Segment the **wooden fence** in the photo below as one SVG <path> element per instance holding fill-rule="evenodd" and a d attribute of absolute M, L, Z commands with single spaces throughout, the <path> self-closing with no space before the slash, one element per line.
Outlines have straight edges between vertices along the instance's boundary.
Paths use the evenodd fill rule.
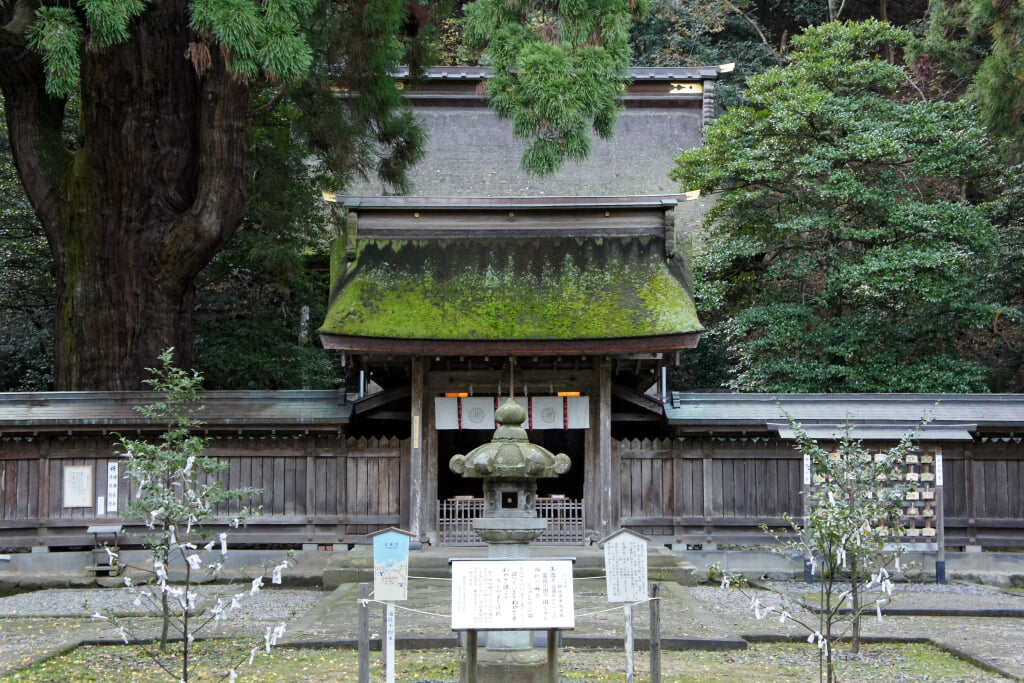
<path fill-rule="evenodd" d="M 227 488 L 255 487 L 263 490 L 248 501 L 224 503 L 216 511 L 216 524 L 227 524 L 238 515 L 240 505 L 259 508 L 260 513 L 231 535 L 237 543 L 263 545 L 309 543 L 362 542 L 370 531 L 399 525 L 402 493 L 401 456 L 408 443 L 395 438 L 347 439 L 297 435 L 277 437 L 215 437 L 206 454 L 227 461 L 229 466 L 215 475 Z M 51 437 L 12 437 L 0 441 L 0 547 L 87 545 L 93 541 L 84 530 L 89 524 L 120 522 L 119 514 L 134 494 L 123 477 L 123 462 L 111 437 L 98 436 L 75 438 Z M 88 477 L 78 480 L 91 488 L 83 497 L 90 504 L 70 507 L 65 502 L 65 471 L 76 467 Z M 108 466 L 118 464 L 116 505 L 111 505 Z"/>
<path fill-rule="evenodd" d="M 585 537 L 585 531 L 582 500 L 556 496 L 536 498 L 537 516 L 548 521 L 548 527 L 535 543 L 553 545 L 582 545 Z M 484 509 L 484 499 L 470 496 L 458 496 L 452 499 L 438 501 L 437 507 L 438 527 L 438 541 L 441 546 L 467 546 L 484 545 L 472 528 L 472 520 L 482 516 Z"/>
<path fill-rule="evenodd" d="M 802 461 L 790 443 L 773 436 L 739 437 L 693 436 L 685 438 L 612 441 L 612 460 L 615 473 L 615 524 L 629 527 L 665 543 L 763 544 L 769 541 L 759 525 L 784 526 L 783 514 L 801 515 Z M 216 435 L 209 454 L 228 460 L 229 468 L 218 475 L 228 488 L 251 486 L 264 489 L 250 504 L 261 507 L 262 513 L 232 535 L 237 543 L 257 545 L 316 543 L 362 543 L 367 532 L 407 522 L 411 473 L 402 470 L 410 443 L 396 438 L 345 439 L 335 435 L 295 433 L 260 436 Z M 0 438 L 0 548 L 88 546 L 94 540 L 84 531 L 88 525 L 116 521 L 132 494 L 122 476 L 118 482 L 116 507 L 97 512 L 96 499 L 109 493 L 107 470 L 112 463 L 123 469 L 112 435 L 51 436 L 7 436 Z M 945 537 L 947 546 L 979 545 L 987 547 L 1024 548 L 1024 444 L 1016 437 L 983 437 L 973 442 L 943 443 Z M 560 543 L 583 543 L 583 501 L 557 500 L 537 503 L 540 514 L 552 520 L 554 530 L 543 540 Z M 87 506 L 67 507 L 64 498 L 65 471 L 78 466 L 92 473 Z M 470 537 L 472 510 L 443 514 L 439 542 L 460 542 L 448 533 Z M 237 503 L 218 509 L 218 523 L 227 523 L 237 512 Z"/>
<path fill-rule="evenodd" d="M 770 542 L 759 526 L 785 527 L 784 513 L 800 519 L 802 512 L 802 459 L 789 442 L 772 437 L 700 437 L 656 440 L 624 440 L 613 443 L 614 459 L 619 463 L 620 524 L 667 543 L 746 545 Z M 947 546 L 979 545 L 989 547 L 1024 548 L 1024 450 L 1020 439 L 1007 437 L 943 444 L 945 540 Z"/>

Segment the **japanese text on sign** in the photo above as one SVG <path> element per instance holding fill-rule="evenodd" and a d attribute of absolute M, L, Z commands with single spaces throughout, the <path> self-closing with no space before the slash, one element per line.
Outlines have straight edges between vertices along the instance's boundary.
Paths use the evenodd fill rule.
<path fill-rule="evenodd" d="M 644 539 L 625 535 L 620 535 L 606 542 L 604 548 L 608 602 L 640 602 L 647 598 L 647 545 Z"/>
<path fill-rule="evenodd" d="M 572 573 L 572 561 L 568 559 L 532 560 L 452 560 L 452 630 L 463 630 L 570 629 L 574 628 L 574 607 Z"/>

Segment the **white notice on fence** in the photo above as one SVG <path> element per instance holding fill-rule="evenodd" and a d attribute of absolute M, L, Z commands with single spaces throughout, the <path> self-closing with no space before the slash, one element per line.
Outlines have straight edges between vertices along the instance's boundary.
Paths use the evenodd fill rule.
<path fill-rule="evenodd" d="M 94 504 L 93 495 L 93 467 L 88 465 L 81 466 L 64 466 L 63 471 L 63 508 L 83 507 L 91 508 Z"/>
<path fill-rule="evenodd" d="M 626 532 L 622 532 L 604 541 L 604 553 L 608 602 L 639 602 L 647 599 L 647 544 L 645 538 Z"/>
<path fill-rule="evenodd" d="M 109 462 L 107 469 L 107 512 L 112 513 L 118 512 L 118 462 Z"/>
<path fill-rule="evenodd" d="M 574 629 L 574 606 L 572 572 L 572 559 L 529 559 L 525 560 L 452 560 L 452 630 L 491 630 Z"/>

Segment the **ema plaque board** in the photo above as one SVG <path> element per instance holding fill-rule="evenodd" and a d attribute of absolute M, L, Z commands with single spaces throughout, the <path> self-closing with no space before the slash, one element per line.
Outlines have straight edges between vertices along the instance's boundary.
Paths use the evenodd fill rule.
<path fill-rule="evenodd" d="M 481 560 L 467 560 L 453 559 L 451 563 L 452 571 L 452 630 L 487 630 L 574 629 L 574 604 L 571 559 Z"/>

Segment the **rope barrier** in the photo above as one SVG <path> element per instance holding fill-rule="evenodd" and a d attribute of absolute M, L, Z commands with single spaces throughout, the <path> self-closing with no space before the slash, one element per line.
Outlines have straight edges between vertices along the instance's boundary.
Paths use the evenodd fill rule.
<path fill-rule="evenodd" d="M 365 606 L 370 603 L 381 604 L 381 605 L 394 604 L 395 608 L 404 611 L 435 617 L 450 619 L 452 615 L 450 614 L 446 614 L 434 613 L 416 609 L 405 607 L 396 603 L 389 603 L 385 601 L 367 599 L 365 600 L 359 600 L 360 606 Z"/>
<path fill-rule="evenodd" d="M 623 603 L 611 608 L 588 613 L 576 614 L 575 619 L 581 619 L 622 609 L 626 605 Z M 655 600 L 661 600 L 660 596 L 657 598 L 648 598 L 641 601 L 629 603 L 632 606 L 649 603 Z"/>
<path fill-rule="evenodd" d="M 438 577 L 416 576 L 411 575 L 407 578 L 411 579 L 428 580 L 447 582 L 449 583 L 453 580 L 450 578 Z"/>
<path fill-rule="evenodd" d="M 389 603 L 395 605 L 395 608 L 400 610 L 424 615 L 434 617 L 449 619 L 453 615 L 449 614 L 436 613 L 405 607 L 396 603 Z M 607 609 L 586 613 L 579 613 L 575 614 L 575 619 L 582 619 L 622 609 L 625 603 Z M 359 604 L 364 607 L 371 603 L 385 605 L 389 602 L 370 599 L 359 599 Z M 630 603 L 629 604 L 633 606 L 649 603 L 656 600 L 661 600 L 660 596 L 656 598 L 648 598 L 644 600 Z"/>

